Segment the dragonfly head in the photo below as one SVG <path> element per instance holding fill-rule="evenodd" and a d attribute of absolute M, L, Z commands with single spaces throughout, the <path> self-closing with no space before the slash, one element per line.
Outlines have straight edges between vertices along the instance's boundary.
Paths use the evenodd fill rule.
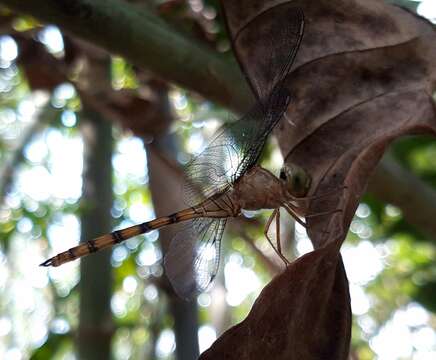
<path fill-rule="evenodd" d="M 285 164 L 282 168 L 280 172 L 280 178 L 284 185 L 288 193 L 296 197 L 304 197 L 308 192 L 310 188 L 311 182 L 311 178 L 305 170 L 299 166 L 294 164 Z"/>

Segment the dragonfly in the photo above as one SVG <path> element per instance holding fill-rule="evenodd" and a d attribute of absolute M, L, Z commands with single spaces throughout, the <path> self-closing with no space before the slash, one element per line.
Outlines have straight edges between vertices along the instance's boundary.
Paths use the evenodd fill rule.
<path fill-rule="evenodd" d="M 284 116 L 292 97 L 284 84 L 293 64 L 303 36 L 304 28 L 304 17 L 301 9 L 295 9 L 294 14 L 276 39 L 289 50 L 285 57 L 275 57 L 271 53 L 271 65 L 277 69 L 270 83 L 263 87 L 258 102 L 241 118 L 235 122 L 224 125 L 218 134 L 206 148 L 186 166 L 186 180 L 184 188 L 184 195 L 190 206 L 178 212 L 107 234 L 88 241 L 59 254 L 43 262 L 41 266 L 58 266 L 106 248 L 111 247 L 135 236 L 173 224 L 184 222 L 182 229 L 174 236 L 164 257 L 165 272 L 177 294 L 183 298 L 189 298 L 208 288 L 216 275 L 219 267 L 221 241 L 228 218 L 240 216 L 243 210 L 275 209 L 266 225 L 265 235 L 279 256 L 287 263 L 282 253 L 278 233 L 276 246 L 268 235 L 268 230 L 274 220 L 278 225 L 281 206 L 305 227 L 305 223 L 299 218 L 306 215 L 306 210 L 300 201 L 308 197 L 298 197 L 293 194 L 305 195 L 310 185 L 310 179 L 302 169 L 283 167 L 278 178 L 269 171 L 257 165 L 260 156 L 269 135 L 278 122 Z"/>

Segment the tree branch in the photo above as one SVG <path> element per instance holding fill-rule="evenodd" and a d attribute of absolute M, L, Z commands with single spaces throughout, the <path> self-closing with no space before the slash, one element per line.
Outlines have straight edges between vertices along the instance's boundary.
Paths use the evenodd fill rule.
<path fill-rule="evenodd" d="M 401 209 L 404 217 L 408 223 L 415 226 L 432 240 L 436 241 L 436 223 L 433 216 L 436 212 L 436 193 L 433 188 L 402 167 L 391 155 L 387 154 L 380 162 L 374 174 L 371 178 L 368 187 L 368 192 L 372 194 L 380 200 L 387 203 L 393 204 Z"/>
<path fill-rule="evenodd" d="M 15 0 L 1 0 L 0 3 L 4 4 L 19 13 L 29 14 L 45 22 L 56 24 L 65 31 L 102 47 L 112 53 L 119 54 L 134 64 L 149 69 L 162 78 L 186 88 L 197 92 L 209 99 L 236 110 L 245 110 L 252 100 L 246 84 L 235 62 L 226 60 L 223 56 L 196 43 L 179 34 L 161 19 L 146 10 L 118 0 L 35 0 L 31 1 Z"/>

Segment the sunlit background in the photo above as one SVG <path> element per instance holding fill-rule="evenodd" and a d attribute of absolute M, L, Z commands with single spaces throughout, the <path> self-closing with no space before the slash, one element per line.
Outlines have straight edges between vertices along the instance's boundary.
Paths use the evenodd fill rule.
<path fill-rule="evenodd" d="M 14 182 L 0 205 L 1 248 L 0 261 L 0 358 L 10 360 L 29 358 L 34 351 L 45 344 L 50 332 L 67 337 L 55 359 L 75 359 L 72 342 L 68 335 L 77 324 L 78 305 L 77 296 L 70 296 L 79 280 L 79 261 L 57 268 L 48 269 L 37 267 L 47 257 L 77 244 L 80 236 L 80 224 L 78 216 L 78 202 L 82 192 L 83 144 L 77 128 L 78 116 L 78 102 L 75 87 L 67 83 L 57 87 L 53 93 L 31 92 L 23 84 L 23 78 L 15 62 L 20 49 L 11 36 L 0 36 L 0 92 L 6 97 L 0 111 L 0 157 L 4 165 L 8 162 L 22 134 L 41 116 L 52 117 L 57 110 L 60 122 L 55 125 L 48 121 L 24 148 L 24 158 L 15 174 Z M 362 358 L 436 360 L 436 316 L 414 299 L 409 290 L 425 276 L 425 265 L 436 259 L 435 248 L 425 241 L 417 242 L 410 233 L 387 231 L 389 225 L 402 218 L 397 208 L 365 198 L 357 211 L 348 240 L 342 249 L 351 289 L 352 307 L 355 316 L 353 346 Z M 198 332 L 200 350 L 205 351 L 217 337 L 211 310 L 214 297 L 224 296 L 232 325 L 246 316 L 254 300 L 270 277 L 255 261 L 254 255 L 241 239 L 225 234 L 226 245 L 222 265 L 222 283 L 197 298 L 201 312 L 201 325 Z M 112 297 L 111 306 L 114 317 L 122 320 L 137 314 L 143 303 L 152 308 L 158 306 L 160 295 L 155 285 L 146 281 L 150 273 L 159 274 L 162 256 L 158 243 L 158 232 L 153 232 L 143 237 L 135 238 L 115 248 L 112 254 L 112 264 L 121 279 Z M 119 228 L 152 219 L 154 212 L 148 191 L 147 157 L 141 140 L 120 129 L 114 129 L 116 144 L 113 158 L 115 203 L 111 212 Z M 208 106 L 194 108 L 199 113 L 192 113 L 189 94 L 173 87 L 170 96 L 174 110 L 183 121 L 176 122 L 173 131 L 177 134 L 190 134 L 182 138 L 187 154 L 197 154 L 207 143 L 207 138 L 221 123 L 216 113 L 208 113 Z M 145 326 L 121 327 L 114 333 L 113 350 L 115 359 L 140 358 L 138 349 L 148 345 L 149 335 Z M 38 32 L 37 37 L 53 54 L 62 54 L 64 45 L 60 31 L 54 26 L 47 26 Z M 159 333 L 156 352 L 159 359 L 171 359 L 175 348 L 174 332 L 169 325 Z M 303 227 L 296 226 L 296 254 L 300 255 L 312 249 Z M 420 158 L 422 166 L 434 167 L 436 148 L 434 144 L 414 154 Z M 419 3 L 418 13 L 436 22 L 436 0 L 426 0 Z M 268 167 L 277 171 L 283 161 L 276 149 L 265 161 Z M 266 252 L 270 251 L 259 230 L 256 242 Z M 63 299 L 61 312 L 53 307 L 54 294 Z M 124 264 L 132 257 L 138 268 L 132 271 Z M 264 220 L 268 214 L 256 214 Z M 114 84 L 120 87 L 120 80 L 115 79 Z"/>

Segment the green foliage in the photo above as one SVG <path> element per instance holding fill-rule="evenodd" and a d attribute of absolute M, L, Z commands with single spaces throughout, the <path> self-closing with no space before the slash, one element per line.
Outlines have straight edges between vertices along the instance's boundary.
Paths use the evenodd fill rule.
<path fill-rule="evenodd" d="M 30 360 L 41 360 L 54 359 L 52 360 L 60 359 L 69 351 L 71 350 L 72 344 L 72 340 L 70 334 L 58 334 L 50 333 L 48 337 L 46 342 L 40 347 L 33 351 L 30 357 Z"/>
<path fill-rule="evenodd" d="M 112 57 L 111 76 L 112 82 L 112 86 L 116 89 L 126 88 L 127 89 L 138 89 L 138 84 L 133 66 L 127 63 L 123 58 L 117 57 Z"/>

